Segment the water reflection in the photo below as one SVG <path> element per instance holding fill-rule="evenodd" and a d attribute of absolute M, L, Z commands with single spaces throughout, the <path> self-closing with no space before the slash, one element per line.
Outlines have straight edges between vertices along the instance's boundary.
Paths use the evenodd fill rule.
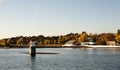
<path fill-rule="evenodd" d="M 30 55 L 31 66 L 31 70 L 37 70 L 35 69 L 36 67 L 35 68 L 36 63 L 36 56 L 34 55 Z"/>

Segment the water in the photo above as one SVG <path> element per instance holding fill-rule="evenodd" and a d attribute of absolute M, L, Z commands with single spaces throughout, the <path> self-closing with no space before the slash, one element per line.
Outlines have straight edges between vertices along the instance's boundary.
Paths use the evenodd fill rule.
<path fill-rule="evenodd" d="M 35 57 L 31 57 L 28 53 L 28 49 L 27 48 L 21 49 L 17 48 L 19 49 L 0 49 L 0 70 L 119 70 L 120 68 L 120 49 L 118 48 L 99 48 L 95 49 L 89 48 L 73 49 L 71 48 L 37 48 L 36 52 L 43 52 L 41 53 L 47 52 L 56 53 L 58 54 L 36 54 L 36 56 Z"/>

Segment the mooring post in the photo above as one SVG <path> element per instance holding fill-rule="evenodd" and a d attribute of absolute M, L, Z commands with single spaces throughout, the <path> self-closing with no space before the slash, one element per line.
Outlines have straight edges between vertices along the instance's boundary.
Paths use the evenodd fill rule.
<path fill-rule="evenodd" d="M 36 56 L 36 47 L 29 47 L 29 54 L 34 56 L 35 54 Z"/>
<path fill-rule="evenodd" d="M 35 42 L 34 40 L 30 40 L 29 53 L 30 55 L 35 56 L 36 55 L 36 51 Z"/>

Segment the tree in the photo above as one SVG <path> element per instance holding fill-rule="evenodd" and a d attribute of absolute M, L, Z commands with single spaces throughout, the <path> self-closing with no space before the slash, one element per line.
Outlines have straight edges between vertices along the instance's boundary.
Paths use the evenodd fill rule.
<path fill-rule="evenodd" d="M 120 35 L 117 35 L 116 38 L 115 38 L 118 43 L 120 43 Z"/>
<path fill-rule="evenodd" d="M 59 36 L 58 39 L 58 44 L 61 44 L 62 42 L 62 36 Z"/>
<path fill-rule="evenodd" d="M 7 45 L 10 45 L 11 41 L 11 38 L 8 38 L 7 41 Z"/>
<path fill-rule="evenodd" d="M 120 35 L 120 30 L 119 28 L 117 34 Z"/>
<path fill-rule="evenodd" d="M 46 45 L 50 44 L 50 40 L 49 39 L 45 39 L 44 42 L 45 46 Z"/>
<path fill-rule="evenodd" d="M 107 41 L 115 41 L 115 39 L 113 38 L 115 38 L 113 33 L 103 33 L 99 35 L 98 36 L 96 43 L 97 44 L 101 44 L 105 45 Z"/>
<path fill-rule="evenodd" d="M 17 46 L 18 46 L 22 45 L 23 39 L 23 37 L 22 37 L 18 39 L 17 42 Z"/>
<path fill-rule="evenodd" d="M 7 44 L 7 39 L 2 39 L 1 44 L 2 45 L 6 46 Z"/>
<path fill-rule="evenodd" d="M 87 38 L 87 33 L 86 32 L 82 32 L 82 33 L 79 38 L 79 42 L 85 42 Z"/>

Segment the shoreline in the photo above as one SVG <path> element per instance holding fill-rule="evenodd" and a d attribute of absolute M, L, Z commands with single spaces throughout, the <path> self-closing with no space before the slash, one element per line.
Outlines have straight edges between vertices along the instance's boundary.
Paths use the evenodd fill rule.
<path fill-rule="evenodd" d="M 107 45 L 83 45 L 83 46 L 91 48 L 120 48 L 120 46 L 117 46 L 113 45 L 115 46 Z"/>
<path fill-rule="evenodd" d="M 78 46 L 36 46 L 36 48 L 120 48 L 120 46 L 114 46 L 102 45 L 80 45 Z M 0 48 L 6 48 L 4 49 L 15 48 L 29 48 L 29 46 L 0 46 Z"/>

